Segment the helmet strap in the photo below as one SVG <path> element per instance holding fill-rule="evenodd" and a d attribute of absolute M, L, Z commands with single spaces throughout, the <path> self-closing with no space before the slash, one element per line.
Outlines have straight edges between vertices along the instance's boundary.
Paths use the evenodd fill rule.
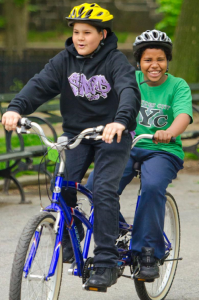
<path fill-rule="evenodd" d="M 98 53 L 102 46 L 100 43 L 98 46 L 91 54 L 83 56 L 77 55 L 76 58 L 79 59 L 89 58 L 93 58 L 93 56 L 97 53 Z"/>
<path fill-rule="evenodd" d="M 102 28 L 101 31 L 103 38 L 100 42 L 100 45 L 103 46 L 104 46 L 104 39 L 105 41 L 104 34 L 104 30 Z"/>
<path fill-rule="evenodd" d="M 140 70 L 141 70 L 140 64 L 141 63 L 137 62 L 137 69 Z"/>
<path fill-rule="evenodd" d="M 167 67 L 166 72 L 168 72 L 169 68 L 169 60 L 167 60 Z"/>

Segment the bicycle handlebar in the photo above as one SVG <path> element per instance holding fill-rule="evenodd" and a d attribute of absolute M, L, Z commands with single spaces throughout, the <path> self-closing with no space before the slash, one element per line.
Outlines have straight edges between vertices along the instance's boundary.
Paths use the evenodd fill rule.
<path fill-rule="evenodd" d="M 18 124 L 16 124 L 22 128 L 17 128 L 18 133 L 30 133 L 26 130 L 31 128 L 36 129 L 40 132 L 40 135 L 45 145 L 50 147 L 59 151 L 59 152 L 65 148 L 69 149 L 73 149 L 77 147 L 81 142 L 83 138 L 98 140 L 102 138 L 102 137 L 103 136 L 98 134 L 103 132 L 104 126 L 101 125 L 94 128 L 90 128 L 83 130 L 80 134 L 76 136 L 76 138 L 75 142 L 69 145 L 69 142 L 67 138 L 63 139 L 60 143 L 53 143 L 49 141 L 48 140 L 43 130 L 40 125 L 34 122 L 32 122 L 27 118 L 21 118 L 18 122 Z M 141 134 L 133 140 L 132 145 L 132 149 L 140 139 L 149 139 L 154 140 L 154 135 L 150 134 Z M 170 142 L 173 143 L 176 141 L 176 138 L 172 137 Z M 127 134 L 129 130 L 125 130 L 124 133 Z M 95 134 L 92 136 L 88 136 L 88 134 Z"/>
<path fill-rule="evenodd" d="M 150 134 L 142 134 L 138 136 L 133 140 L 132 147 L 133 148 L 139 140 L 144 139 L 149 139 L 154 140 L 154 135 Z M 176 139 L 175 137 L 171 137 L 170 143 L 175 143 Z"/>
<path fill-rule="evenodd" d="M 49 141 L 48 140 L 41 126 L 38 124 L 34 122 L 32 122 L 26 118 L 21 118 L 18 122 L 18 124 L 16 124 L 22 128 L 17 128 L 18 133 L 28 133 L 27 130 L 31 128 L 36 129 L 38 130 L 43 141 L 45 145 L 57 150 L 60 151 L 64 148 L 67 147 L 67 149 L 73 149 L 78 146 L 84 137 L 89 134 L 95 133 L 99 133 L 103 132 L 104 126 L 101 125 L 95 128 L 89 128 L 82 131 L 76 138 L 75 142 L 69 145 L 69 141 L 66 139 L 64 140 L 60 143 L 53 143 Z"/>

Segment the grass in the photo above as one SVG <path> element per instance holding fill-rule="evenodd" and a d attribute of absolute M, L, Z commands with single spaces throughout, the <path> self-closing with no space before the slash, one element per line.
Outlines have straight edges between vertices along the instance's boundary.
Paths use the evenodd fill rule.
<path fill-rule="evenodd" d="M 63 36 L 69 37 L 71 34 L 72 33 L 68 31 L 62 32 L 52 31 L 40 32 L 31 30 L 31 31 L 28 32 L 28 42 L 55 42 L 61 40 L 62 40 Z"/>
<path fill-rule="evenodd" d="M 38 145 L 42 145 L 41 144 L 40 138 L 37 135 L 31 134 L 27 135 L 23 135 L 24 143 L 25 146 L 30 146 L 34 145 L 34 146 Z M 0 154 L 6 153 L 6 149 L 5 140 L 3 137 L 0 137 Z M 12 139 L 12 149 L 18 148 L 20 145 L 19 140 L 17 136 L 13 136 Z M 34 171 L 23 171 L 16 174 L 16 177 L 19 177 L 23 175 L 31 175 L 38 174 L 38 172 Z M 41 161 L 42 157 L 36 157 L 31 159 L 33 159 L 33 164 L 39 164 Z M 48 165 L 47 170 L 52 173 L 54 172 L 54 165 Z M 0 169 L 4 169 L 6 166 L 6 162 L 0 162 Z M 89 168 L 93 168 L 95 164 L 91 164 Z M 10 164 L 10 165 L 15 162 L 13 161 L 11 161 Z M 25 159 L 21 161 L 24 161 L 25 163 Z"/>
<path fill-rule="evenodd" d="M 194 154 L 189 152 L 185 152 L 185 155 L 184 160 L 198 160 L 198 156 Z M 197 149 L 198 154 L 199 153 L 199 149 Z"/>
<path fill-rule="evenodd" d="M 41 142 L 38 136 L 29 134 L 31 135 L 25 135 L 23 136 L 24 140 L 24 144 L 27 146 L 36 145 L 41 145 Z M 13 136 L 11 141 L 12 143 L 12 149 L 14 149 L 20 147 L 20 143 L 18 138 L 17 136 Z M 0 137 L 0 154 L 6 153 L 6 149 L 5 140 L 3 137 Z M 22 175 L 30 175 L 37 174 L 37 172 L 31 171 L 22 171 L 24 172 L 19 172 L 16 177 L 18 177 Z M 42 158 L 43 157 L 37 157 L 33 158 L 33 164 L 39 164 Z M 0 169 L 4 169 L 6 166 L 6 162 L 0 162 Z M 51 172 L 53 172 L 54 167 L 52 166 L 48 166 L 48 170 Z M 14 161 L 11 161 L 10 164 L 11 165 Z M 25 159 L 21 161 L 24 161 L 25 163 Z"/>

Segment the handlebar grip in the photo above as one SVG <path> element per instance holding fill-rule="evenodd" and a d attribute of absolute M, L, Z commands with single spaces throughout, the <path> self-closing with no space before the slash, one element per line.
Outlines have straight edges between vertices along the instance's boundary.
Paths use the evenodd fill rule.
<path fill-rule="evenodd" d="M 171 137 L 170 143 L 175 143 L 176 142 L 176 138 L 175 137 Z"/>
<path fill-rule="evenodd" d="M 123 134 L 126 135 L 129 133 L 129 130 L 127 129 L 123 131 Z"/>
<path fill-rule="evenodd" d="M 17 123 L 17 126 L 21 127 L 22 123 L 21 125 L 21 118 L 20 118 Z"/>
<path fill-rule="evenodd" d="M 175 143 L 176 141 L 176 137 L 171 137 L 170 142 L 171 143 Z M 152 140 L 156 140 L 154 138 L 154 136 L 153 134 Z"/>
<path fill-rule="evenodd" d="M 17 126 L 21 127 L 22 129 L 21 133 L 22 131 L 22 133 L 24 132 L 25 134 L 25 130 L 32 128 L 31 127 L 31 121 L 27 118 L 23 118 L 25 117 L 21 118 L 18 120 Z"/>

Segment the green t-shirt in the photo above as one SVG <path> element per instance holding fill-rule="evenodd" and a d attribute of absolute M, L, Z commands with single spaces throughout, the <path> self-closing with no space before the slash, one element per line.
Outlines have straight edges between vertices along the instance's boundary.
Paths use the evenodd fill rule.
<path fill-rule="evenodd" d="M 155 87 L 151 87 L 146 83 L 140 85 L 140 82 L 144 81 L 144 74 L 140 71 L 136 71 L 136 78 L 141 94 L 141 108 L 137 118 L 136 136 L 143 134 L 154 134 L 158 130 L 165 130 L 170 127 L 175 118 L 181 113 L 185 113 L 191 116 L 191 123 L 192 121 L 192 100 L 191 93 L 190 89 L 188 85 L 183 79 L 175 77 L 169 74 L 167 79 L 164 83 L 159 86 Z M 136 147 L 159 151 L 166 151 L 176 155 L 183 160 L 184 156 L 184 153 L 182 149 L 181 137 L 178 136 L 175 143 L 168 143 L 170 144 L 162 143 L 154 144 L 152 140 L 145 139 L 139 141 L 136 145 Z"/>

